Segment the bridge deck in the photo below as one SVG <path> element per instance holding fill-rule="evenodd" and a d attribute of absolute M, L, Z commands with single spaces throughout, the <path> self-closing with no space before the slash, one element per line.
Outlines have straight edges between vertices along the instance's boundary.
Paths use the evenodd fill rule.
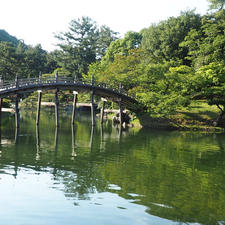
<path fill-rule="evenodd" d="M 37 78 L 17 79 L 13 81 L 6 81 L 0 83 L 0 98 L 8 97 L 14 95 L 18 94 L 22 94 L 26 92 L 31 92 L 39 90 L 52 90 L 56 89 L 63 90 L 68 90 L 80 92 L 89 92 L 93 93 L 98 96 L 102 97 L 117 103 L 121 102 L 124 107 L 133 111 L 138 111 L 143 110 L 144 107 L 134 98 L 130 96 L 118 89 L 111 88 L 109 85 L 103 84 L 93 84 L 79 80 L 75 80 L 71 78 L 58 77 L 54 78 L 48 78 L 43 79 Z"/>

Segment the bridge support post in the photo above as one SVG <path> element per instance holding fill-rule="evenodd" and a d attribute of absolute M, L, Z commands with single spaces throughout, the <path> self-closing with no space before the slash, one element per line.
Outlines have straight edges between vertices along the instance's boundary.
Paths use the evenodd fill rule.
<path fill-rule="evenodd" d="M 95 116 L 94 103 L 94 92 L 92 92 L 91 97 L 91 114 L 92 122 L 92 126 L 95 126 Z"/>
<path fill-rule="evenodd" d="M 41 103 L 42 96 L 42 92 L 40 89 L 38 92 L 38 102 L 37 107 L 36 122 L 37 127 L 39 125 L 40 117 Z"/>
<path fill-rule="evenodd" d="M 18 142 L 19 130 L 20 129 L 16 127 L 15 131 L 14 142 L 16 145 Z"/>
<path fill-rule="evenodd" d="M 39 72 L 39 82 L 41 85 L 42 81 L 42 74 L 43 73 Z"/>
<path fill-rule="evenodd" d="M 78 92 L 74 91 L 73 92 L 74 96 L 73 101 L 73 106 L 72 115 L 72 119 L 71 123 L 74 124 L 75 120 L 76 109 L 77 101 L 78 96 L 77 98 Z"/>
<path fill-rule="evenodd" d="M 38 160 L 40 160 L 40 136 L 39 127 L 37 124 L 36 129 L 36 155 L 35 159 Z"/>
<path fill-rule="evenodd" d="M 59 104 L 58 93 L 58 89 L 56 89 L 55 94 L 55 115 L 56 123 L 56 127 L 59 127 Z"/>
<path fill-rule="evenodd" d="M 57 153 L 58 149 L 58 137 L 59 131 L 59 127 L 56 127 L 55 130 L 55 138 L 54 143 L 55 155 Z"/>
<path fill-rule="evenodd" d="M 105 103 L 107 100 L 103 98 L 100 100 L 102 100 L 102 104 L 101 115 L 101 123 L 103 123 L 104 117 Z"/>
<path fill-rule="evenodd" d="M 0 128 L 2 124 L 2 110 L 3 102 L 3 98 L 0 98 Z M 2 76 L 0 76 L 0 87 L 2 88 L 4 84 L 4 80 Z"/>
<path fill-rule="evenodd" d="M 0 98 L 0 128 L 2 124 L 2 110 L 3 102 L 3 98 Z"/>
<path fill-rule="evenodd" d="M 120 125 L 122 125 L 123 121 L 122 115 L 123 113 L 123 109 L 121 101 L 120 100 L 119 107 L 119 115 L 120 121 Z"/>
<path fill-rule="evenodd" d="M 94 131 L 94 127 L 93 125 L 91 129 L 90 142 L 90 152 L 92 152 L 93 147 L 93 143 Z"/>
<path fill-rule="evenodd" d="M 58 70 L 55 75 L 55 82 L 58 83 Z"/>
<path fill-rule="evenodd" d="M 119 108 L 119 115 L 120 121 L 120 125 L 121 127 L 123 122 L 122 119 L 123 121 L 122 115 L 123 111 L 122 104 L 122 99 L 120 99 Z M 119 87 L 120 93 L 122 93 L 122 86 L 121 82 Z"/>
<path fill-rule="evenodd" d="M 77 155 L 75 149 L 76 148 L 75 145 L 75 133 L 76 131 L 74 126 L 72 124 L 71 128 L 72 132 L 72 152 L 71 157 L 72 155 L 72 160 L 74 160 L 74 157 L 78 156 Z"/>
<path fill-rule="evenodd" d="M 15 85 L 17 89 L 19 86 L 18 74 L 16 74 L 15 81 Z"/>
<path fill-rule="evenodd" d="M 19 128 L 19 97 L 17 94 L 16 98 L 15 107 L 15 122 L 16 128 Z"/>

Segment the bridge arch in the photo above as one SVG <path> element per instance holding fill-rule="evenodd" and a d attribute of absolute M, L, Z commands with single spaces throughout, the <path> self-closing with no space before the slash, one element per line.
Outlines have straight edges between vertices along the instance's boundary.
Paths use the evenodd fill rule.
<path fill-rule="evenodd" d="M 57 74 L 54 78 L 42 78 L 41 76 L 38 78 L 34 78 L 18 79 L 18 77 L 12 81 L 0 81 L 0 96 L 1 102 L 3 98 L 14 96 L 18 96 L 27 92 L 41 91 L 50 90 L 55 90 L 56 96 L 56 108 L 58 99 L 57 92 L 60 90 L 69 90 L 75 92 L 89 92 L 93 96 L 95 95 L 119 104 L 120 105 L 120 109 L 125 108 L 131 111 L 136 112 L 142 111 L 145 108 L 140 104 L 139 104 L 137 100 L 128 95 L 122 91 L 122 88 L 118 89 L 114 89 L 110 87 L 105 84 L 96 84 L 92 81 L 90 84 L 89 82 L 66 77 L 60 77 L 59 78 Z M 18 110 L 18 101 L 17 99 L 15 105 L 17 114 Z M 18 125 L 16 121 L 17 127 Z M 0 107 L 1 109 L 1 103 Z M 40 109 L 40 103 L 39 106 Z"/>
<path fill-rule="evenodd" d="M 87 92 L 94 93 L 94 95 L 104 98 L 117 103 L 121 103 L 124 107 L 130 110 L 135 112 L 141 110 L 142 106 L 138 102 L 137 100 L 130 96 L 120 90 L 111 88 L 105 84 L 93 84 L 79 80 L 75 80 L 71 78 L 59 77 L 61 78 L 53 78 L 41 79 L 37 78 L 17 79 L 14 81 L 4 81 L 4 83 L 0 85 L 0 98 L 8 97 L 13 95 L 22 94 L 28 92 L 32 92 L 40 90 L 44 91 L 47 90 L 68 90 L 80 92 Z"/>

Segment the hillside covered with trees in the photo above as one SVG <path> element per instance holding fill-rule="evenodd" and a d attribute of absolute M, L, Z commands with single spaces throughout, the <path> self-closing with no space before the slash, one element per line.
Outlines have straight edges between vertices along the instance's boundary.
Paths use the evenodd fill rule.
<path fill-rule="evenodd" d="M 0 42 L 10 42 L 16 46 L 21 42 L 21 43 L 23 42 L 19 40 L 15 37 L 11 35 L 7 32 L 5 30 L 1 30 L 0 28 Z"/>
<path fill-rule="evenodd" d="M 117 33 L 106 26 L 99 27 L 96 22 L 88 17 L 72 20 L 67 31 L 56 34 L 59 49 L 49 53 L 42 49 L 41 45 L 29 46 L 9 35 L 4 31 L 0 31 L 0 74 L 6 79 L 14 79 L 17 73 L 20 77 L 37 77 L 40 71 L 44 73 L 52 73 L 57 69 L 66 76 L 90 80 L 93 74 L 97 82 L 104 82 L 116 87 L 121 83 L 125 91 L 133 95 L 146 106 L 148 113 L 153 117 L 169 117 L 186 108 L 197 101 L 202 101 L 206 104 L 215 106 L 218 110 L 217 118 L 213 122 L 218 126 L 224 126 L 225 101 L 225 19 L 224 0 L 209 0 L 209 12 L 205 15 L 199 15 L 193 10 L 182 12 L 176 17 L 171 17 L 164 21 L 154 24 L 138 32 L 128 32 L 123 38 L 119 38 Z"/>

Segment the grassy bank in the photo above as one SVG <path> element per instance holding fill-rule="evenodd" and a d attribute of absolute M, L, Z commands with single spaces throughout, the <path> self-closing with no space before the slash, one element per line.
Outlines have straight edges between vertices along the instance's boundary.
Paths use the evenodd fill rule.
<path fill-rule="evenodd" d="M 218 108 L 215 106 L 211 106 L 206 103 L 207 102 L 201 101 L 193 101 L 190 105 L 189 107 L 180 109 L 176 114 L 168 116 L 163 118 L 156 115 L 155 116 L 143 115 L 139 116 L 139 118 L 134 120 L 132 123 L 136 126 L 140 125 L 141 126 L 153 128 L 169 129 L 188 130 L 200 130 L 216 132 L 223 132 L 224 129 L 220 127 L 216 127 L 215 124 L 217 118 L 220 112 Z"/>

